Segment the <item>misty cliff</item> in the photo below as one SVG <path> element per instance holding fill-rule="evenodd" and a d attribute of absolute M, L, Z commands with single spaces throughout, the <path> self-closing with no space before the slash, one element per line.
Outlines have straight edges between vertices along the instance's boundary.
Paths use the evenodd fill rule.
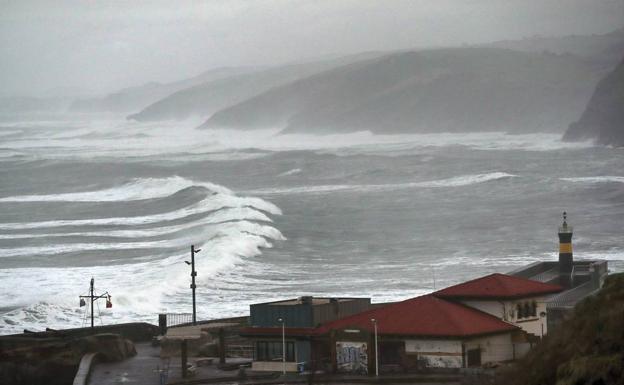
<path fill-rule="evenodd" d="M 564 136 L 564 140 L 573 141 L 590 139 L 594 139 L 597 143 L 616 146 L 624 146 L 624 59 L 616 68 L 616 69 L 599 82 L 592 97 L 579 120 L 571 125 Z"/>
<path fill-rule="evenodd" d="M 322 71 L 366 58 L 378 56 L 378 53 L 364 53 L 340 58 L 311 62 L 285 65 L 251 73 L 242 74 L 212 81 L 208 81 L 173 93 L 149 105 L 139 112 L 127 117 L 139 121 L 176 120 L 182 120 L 194 116 L 206 118 L 216 111 L 260 94 L 274 87 L 280 86 Z"/>
<path fill-rule="evenodd" d="M 150 104 L 179 90 L 210 81 L 251 71 L 253 68 L 239 67 L 230 68 L 226 67 L 206 71 L 194 77 L 170 83 L 164 83 L 152 82 L 140 86 L 125 88 L 113 93 L 100 97 L 86 98 L 75 100 L 70 106 L 70 111 L 75 112 L 99 112 L 126 113 L 138 110 Z"/>
<path fill-rule="evenodd" d="M 200 127 L 223 127 L 249 129 L 280 126 L 286 132 L 303 132 L 324 133 L 368 130 L 379 133 L 422 132 L 503 131 L 514 132 L 563 131 L 569 122 L 578 116 L 578 109 L 584 107 L 599 77 L 588 63 L 573 56 L 548 53 L 519 52 L 500 48 L 466 47 L 396 53 L 347 65 L 305 78 L 274 89 L 217 112 Z"/>
<path fill-rule="evenodd" d="M 511 40 L 499 41 L 485 45 L 490 47 L 503 48 L 527 52 L 550 52 L 560 54 L 571 54 L 580 57 L 596 66 L 602 67 L 610 71 L 618 64 L 624 54 L 624 27 L 609 33 L 598 35 L 574 35 L 558 37 L 547 37 L 537 36 L 516 40 Z"/>

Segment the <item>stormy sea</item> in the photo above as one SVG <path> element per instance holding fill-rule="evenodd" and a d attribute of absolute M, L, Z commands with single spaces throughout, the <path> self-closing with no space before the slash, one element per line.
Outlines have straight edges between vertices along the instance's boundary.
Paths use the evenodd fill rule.
<path fill-rule="evenodd" d="M 70 116 L 62 118 L 21 117 L 0 123 L 0 334 L 85 325 L 85 308 L 79 306 L 79 295 L 87 294 L 90 277 L 95 277 L 96 292 L 110 292 L 114 307 L 106 309 L 102 301 L 96 309 L 96 323 L 143 321 L 156 323 L 159 312 L 182 313 L 191 312 L 190 269 L 187 265 L 192 244 L 201 250 L 196 256 L 199 319 L 206 319 L 245 314 L 250 303 L 304 295 L 371 297 L 375 303 L 412 297 L 490 272 L 506 272 L 531 262 L 557 259 L 557 227 L 565 210 L 574 229 L 574 258 L 608 258 L 611 271 L 624 271 L 624 151 L 585 143 L 563 143 L 558 134 L 509 135 L 504 133 L 374 135 L 367 132 L 336 135 L 280 135 L 273 131 L 235 131 L 197 130 L 192 123 L 139 123 L 119 119 Z"/>

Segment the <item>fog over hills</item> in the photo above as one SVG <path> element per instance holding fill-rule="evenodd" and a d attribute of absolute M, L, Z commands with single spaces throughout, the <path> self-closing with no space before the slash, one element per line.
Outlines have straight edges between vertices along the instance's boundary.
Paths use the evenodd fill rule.
<path fill-rule="evenodd" d="M 192 87 L 186 88 L 165 97 L 144 108 L 139 112 L 131 115 L 127 118 L 141 121 L 168 120 L 181 120 L 193 117 L 207 118 L 213 113 L 225 107 L 238 103 L 275 87 L 289 83 L 298 79 L 342 65 L 381 55 L 381 53 L 371 52 L 325 60 L 279 66 L 264 70 L 236 75 L 216 80 L 203 82 Z"/>
<path fill-rule="evenodd" d="M 378 133 L 423 132 L 455 132 L 501 130 L 511 132 L 562 132 L 572 120 L 576 119 L 587 101 L 600 75 L 589 63 L 574 56 L 549 53 L 522 52 L 496 48 L 461 47 L 397 53 L 340 67 L 279 87 L 215 113 L 202 127 L 223 127 L 248 129 L 272 127 L 281 127 L 286 132 L 304 132 L 323 133 L 368 130 Z"/>
<path fill-rule="evenodd" d="M 152 103 L 177 91 L 203 83 L 256 70 L 251 67 L 227 67 L 208 70 L 194 77 L 170 83 L 164 83 L 152 82 L 139 86 L 126 88 L 105 96 L 89 98 L 79 99 L 73 102 L 70 107 L 70 110 L 76 112 L 102 112 L 125 113 L 136 111 Z"/>
<path fill-rule="evenodd" d="M 610 70 L 618 64 L 624 52 L 624 28 L 620 28 L 612 32 L 601 35 L 577 35 L 558 37 L 542 37 L 538 36 L 519 40 L 511 40 L 499 41 L 485 45 L 489 47 L 504 48 L 526 52 L 549 52 L 561 54 L 570 54 L 579 56 L 597 66 L 601 66 Z"/>
<path fill-rule="evenodd" d="M 596 89 L 580 119 L 576 122 L 571 124 L 564 137 L 564 140 L 573 141 L 591 139 L 595 139 L 597 143 L 616 146 L 624 146 L 624 61 L 623 59 L 613 72 L 600 81 Z"/>

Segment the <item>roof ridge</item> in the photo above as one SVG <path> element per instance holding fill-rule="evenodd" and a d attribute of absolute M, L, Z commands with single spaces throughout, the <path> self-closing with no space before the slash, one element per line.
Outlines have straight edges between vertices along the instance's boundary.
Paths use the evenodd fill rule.
<path fill-rule="evenodd" d="M 456 322 L 456 319 L 449 314 L 448 309 L 449 308 L 442 308 L 444 309 L 440 309 L 445 313 L 445 317 L 447 320 L 447 322 L 451 323 L 453 327 L 454 327 L 459 330 L 463 333 L 465 333 L 465 328 L 464 330 L 463 325 L 465 324 Z M 444 299 L 433 296 L 431 297 L 439 301 L 452 305 L 457 305 L 451 301 L 444 300 Z"/>

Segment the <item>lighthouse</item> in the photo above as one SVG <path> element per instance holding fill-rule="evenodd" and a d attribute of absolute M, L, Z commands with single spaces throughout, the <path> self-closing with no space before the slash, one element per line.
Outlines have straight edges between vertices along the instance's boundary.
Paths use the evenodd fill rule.
<path fill-rule="evenodd" d="M 568 225 L 567 220 L 567 213 L 563 211 L 563 222 L 558 231 L 559 241 L 559 270 L 560 284 L 565 287 L 569 287 L 571 283 L 571 278 L 573 263 L 572 238 L 573 234 L 573 227 Z"/>

